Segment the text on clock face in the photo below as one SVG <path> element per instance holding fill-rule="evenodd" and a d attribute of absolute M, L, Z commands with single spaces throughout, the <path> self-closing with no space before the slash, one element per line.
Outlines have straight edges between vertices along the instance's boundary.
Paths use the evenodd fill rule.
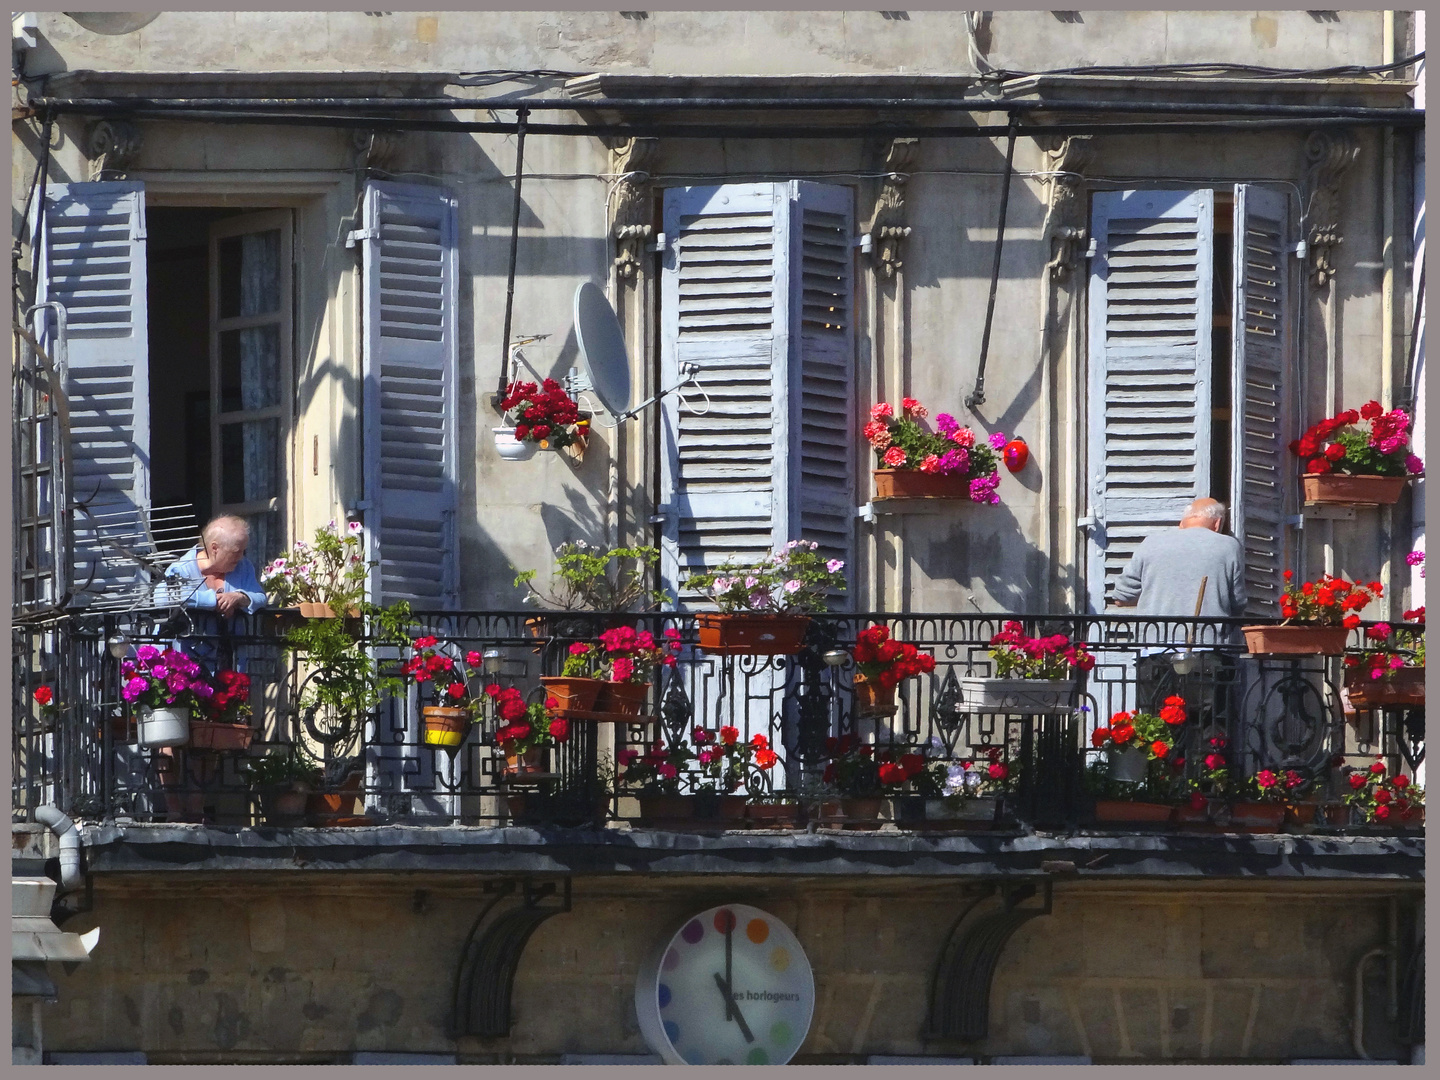
<path fill-rule="evenodd" d="M 800 1001 L 802 996 L 798 993 L 770 991 L 740 990 L 735 990 L 732 999 L 739 1001 L 767 1001 L 771 1002 L 784 1001 Z"/>

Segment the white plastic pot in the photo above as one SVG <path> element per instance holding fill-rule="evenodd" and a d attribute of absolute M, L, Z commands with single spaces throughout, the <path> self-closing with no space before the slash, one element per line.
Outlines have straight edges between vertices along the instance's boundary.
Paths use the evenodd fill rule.
<path fill-rule="evenodd" d="M 1013 679 L 972 677 L 965 677 L 960 680 L 961 697 L 958 711 L 969 713 L 1002 713 L 1026 715 L 1069 712 L 1073 707 L 1071 701 L 1075 683 L 1070 680 Z"/>
<path fill-rule="evenodd" d="M 138 742 L 141 747 L 168 747 L 188 744 L 190 736 L 190 710 L 186 708 L 159 708 L 153 709 L 141 707 L 137 712 Z"/>
<path fill-rule="evenodd" d="M 1145 779 L 1149 758 L 1144 750 L 1134 747 L 1129 747 L 1123 750 L 1110 749 L 1107 753 L 1109 764 L 1109 778 L 1113 781 L 1124 783 L 1139 783 Z"/>
<path fill-rule="evenodd" d="M 497 427 L 492 430 L 497 451 L 502 459 L 518 461 L 527 460 L 535 455 L 539 445 L 533 441 L 515 439 L 515 427 Z"/>

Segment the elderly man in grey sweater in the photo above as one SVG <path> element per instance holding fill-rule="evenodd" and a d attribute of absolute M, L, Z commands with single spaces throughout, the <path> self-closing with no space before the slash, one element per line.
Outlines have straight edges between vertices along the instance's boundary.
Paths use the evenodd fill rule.
<path fill-rule="evenodd" d="M 1244 614 L 1247 601 L 1243 547 L 1237 539 L 1222 533 L 1226 512 L 1225 506 L 1212 498 L 1200 498 L 1193 501 L 1176 528 L 1151 534 L 1138 546 L 1128 565 L 1114 585 L 1110 599 L 1116 607 L 1135 607 L 1137 615 L 1176 618 L 1193 618 L 1203 579 L 1206 585 L 1199 613 L 1203 617 L 1232 617 Z"/>

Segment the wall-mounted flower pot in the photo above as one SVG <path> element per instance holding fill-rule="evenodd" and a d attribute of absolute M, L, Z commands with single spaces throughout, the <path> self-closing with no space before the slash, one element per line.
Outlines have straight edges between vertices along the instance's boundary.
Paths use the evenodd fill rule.
<path fill-rule="evenodd" d="M 447 748 L 459 747 L 463 742 L 471 726 L 472 715 L 470 709 L 446 706 L 425 706 L 422 710 L 423 740 L 425 744 Z"/>
<path fill-rule="evenodd" d="M 876 498 L 939 498 L 969 501 L 971 478 L 967 475 L 961 476 L 926 473 L 911 469 L 879 469 L 872 471 Z"/>
<path fill-rule="evenodd" d="M 750 613 L 701 613 L 696 615 L 700 650 L 708 653 L 762 655 L 790 655 L 802 651 L 806 631 L 811 620 L 806 615 L 773 615 Z"/>
<path fill-rule="evenodd" d="M 1138 783 L 1144 780 L 1148 769 L 1149 759 L 1148 754 L 1142 749 L 1135 747 L 1128 747 L 1120 750 L 1112 748 L 1107 751 L 1109 778 L 1114 781 L 1125 783 Z"/>
<path fill-rule="evenodd" d="M 187 744 L 190 737 L 190 710 L 186 708 L 150 708 L 142 706 L 136 710 L 138 741 L 139 746 L 153 748 L 179 746 Z"/>
<path fill-rule="evenodd" d="M 1279 831 L 1285 819 L 1286 806 L 1281 803 L 1240 802 L 1230 806 L 1229 827 L 1246 831 L 1275 832 Z"/>
<path fill-rule="evenodd" d="M 751 803 L 746 806 L 746 821 L 750 828 L 777 829 L 793 829 L 799 827 L 801 810 L 798 803 Z"/>
<path fill-rule="evenodd" d="M 1425 702 L 1425 669 L 1421 667 L 1407 667 L 1393 670 L 1387 678 L 1372 680 L 1363 672 L 1347 676 L 1346 687 L 1351 703 L 1360 708 L 1383 706 L 1423 706 Z"/>
<path fill-rule="evenodd" d="M 543 676 L 539 680 L 548 697 L 556 700 L 558 709 L 570 711 L 590 711 L 595 709 L 601 692 L 608 685 L 601 679 Z"/>
<path fill-rule="evenodd" d="M 539 448 L 536 442 L 528 440 L 518 440 L 515 436 L 515 427 L 492 427 L 496 451 L 503 460 L 516 461 L 527 460 L 535 455 Z"/>
<path fill-rule="evenodd" d="M 1303 475 L 1304 500 L 1308 503 L 1324 503 L 1348 505 L 1391 505 L 1397 503 L 1408 480 L 1405 476 L 1393 477 L 1370 475 L 1320 474 L 1308 473 Z"/>
<path fill-rule="evenodd" d="M 967 676 L 960 680 L 960 694 L 959 711 L 969 713 L 1007 713 L 1027 715 L 1071 712 L 1075 684 L 1072 680 L 1009 679 Z"/>
<path fill-rule="evenodd" d="M 1344 653 L 1350 632 L 1342 626 L 1292 625 L 1254 625 L 1242 627 L 1249 654 L 1292 655 L 1339 655 Z"/>
<path fill-rule="evenodd" d="M 872 681 L 857 673 L 854 678 L 855 709 L 858 716 L 873 716 L 892 715 L 897 709 L 895 685 L 886 686 L 877 681 Z"/>
<path fill-rule="evenodd" d="M 191 750 L 223 752 L 232 751 L 244 751 L 252 742 L 256 732 L 248 723 L 229 723 L 192 719 L 189 726 L 190 730 L 189 746 Z"/>
<path fill-rule="evenodd" d="M 1169 804 L 1159 804 L 1136 801 L 1097 799 L 1095 805 L 1095 818 L 1096 822 L 1117 823 L 1167 823 L 1171 818 L 1174 807 Z"/>
<path fill-rule="evenodd" d="M 602 690 L 597 708 L 601 711 L 622 715 L 641 715 L 648 698 L 650 683 L 618 682 L 607 682 L 602 684 Z"/>

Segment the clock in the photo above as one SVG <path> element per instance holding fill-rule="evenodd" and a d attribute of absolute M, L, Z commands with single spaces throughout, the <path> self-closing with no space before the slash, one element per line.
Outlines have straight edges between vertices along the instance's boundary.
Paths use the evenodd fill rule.
<path fill-rule="evenodd" d="M 790 928 L 769 913 L 745 904 L 712 907 L 690 919 L 641 966 L 636 985 L 636 1008 L 642 1036 L 667 1065 L 745 1065 L 785 1064 L 795 1055 L 808 1033 L 814 1009 L 814 982 L 809 962 Z"/>

